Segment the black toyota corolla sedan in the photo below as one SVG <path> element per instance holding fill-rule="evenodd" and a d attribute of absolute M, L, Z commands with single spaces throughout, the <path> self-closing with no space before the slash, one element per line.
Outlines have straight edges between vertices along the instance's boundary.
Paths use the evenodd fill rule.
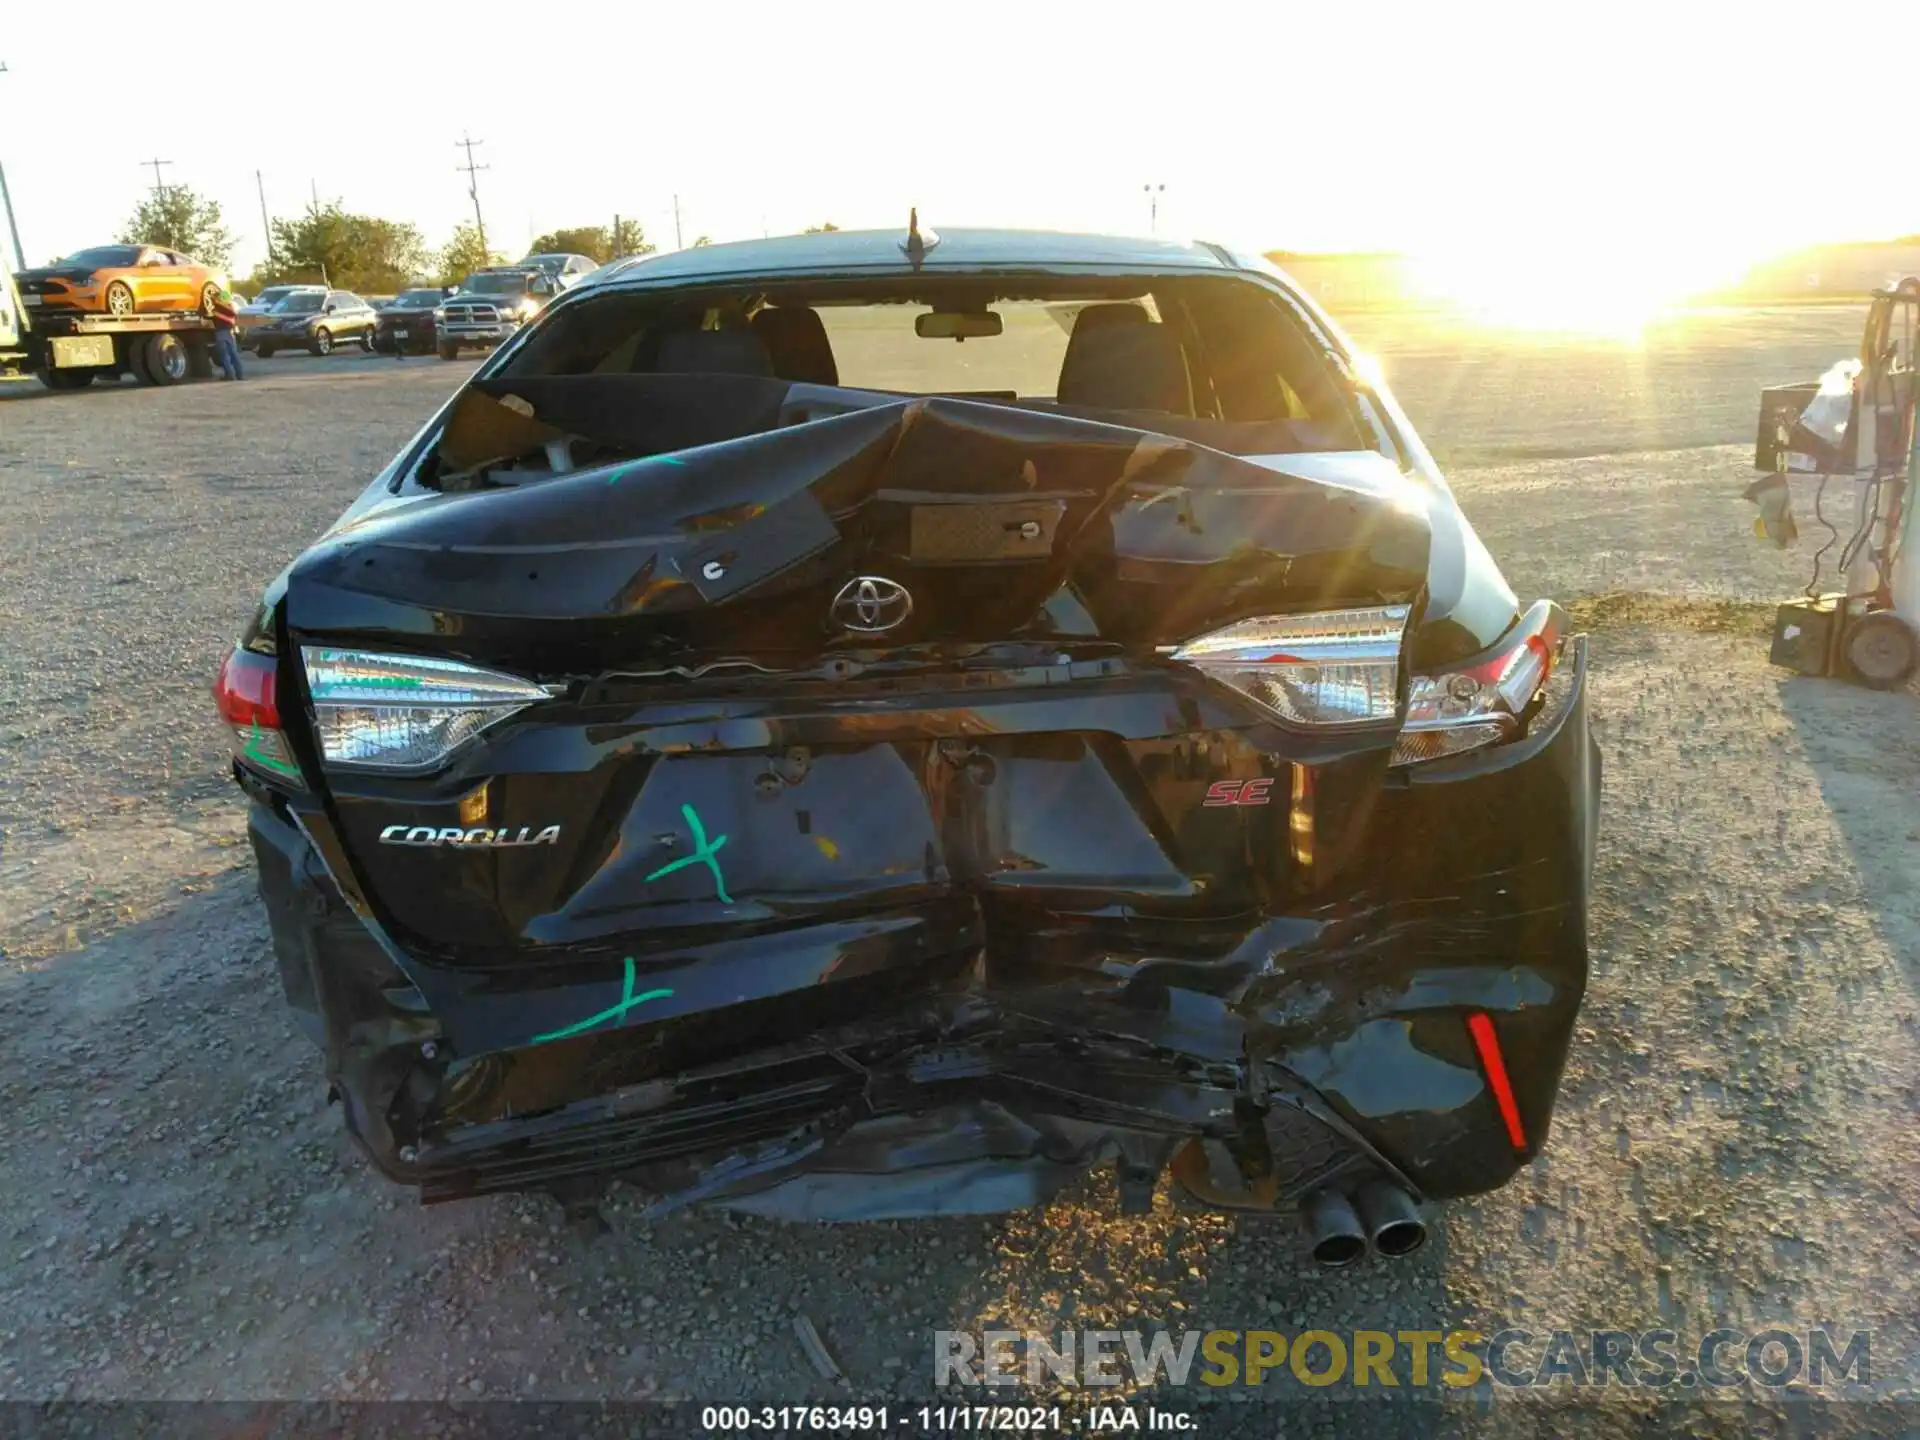
<path fill-rule="evenodd" d="M 1121 1210 L 1146 1209 L 1163 1174 L 1205 1206 L 1300 1211 L 1315 1259 L 1330 1266 L 1419 1246 L 1427 1202 L 1500 1187 L 1543 1146 L 1584 987 L 1600 760 L 1586 718 L 1584 641 L 1552 602 L 1521 603 L 1494 566 L 1396 402 L 1325 315 L 1265 261 L 1217 245 L 917 226 L 702 247 L 605 266 L 503 346 L 267 594 L 217 680 L 286 996 L 371 1161 L 428 1200 L 540 1190 L 585 1213 L 616 1178 L 651 1193 L 656 1214 L 695 1203 L 798 1219 L 848 1220 L 1014 1210 L 1104 1169 Z"/>

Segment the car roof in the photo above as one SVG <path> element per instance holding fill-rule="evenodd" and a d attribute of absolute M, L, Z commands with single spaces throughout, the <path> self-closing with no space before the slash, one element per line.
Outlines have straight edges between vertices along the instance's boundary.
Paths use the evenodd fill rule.
<path fill-rule="evenodd" d="M 1210 243 L 1145 237 L 1031 230 L 963 228 L 933 232 L 935 237 L 919 268 L 925 273 L 983 270 L 1061 270 L 1220 271 L 1240 268 L 1228 251 Z M 583 283 L 596 286 L 629 281 L 637 283 L 850 272 L 911 274 L 914 269 L 904 247 L 906 228 L 887 230 L 836 231 L 716 244 L 617 260 Z"/>

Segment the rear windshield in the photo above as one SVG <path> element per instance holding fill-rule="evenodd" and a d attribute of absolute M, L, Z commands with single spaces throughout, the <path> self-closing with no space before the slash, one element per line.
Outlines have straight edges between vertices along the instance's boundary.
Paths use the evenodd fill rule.
<path fill-rule="evenodd" d="M 419 289 L 406 291 L 397 296 L 392 303 L 395 306 L 406 306 L 437 305 L 443 297 L 438 289 Z"/>
<path fill-rule="evenodd" d="M 903 395 L 944 394 L 1099 411 L 1127 411 L 1185 421 L 1296 425 L 1299 449 L 1340 449 L 1360 445 L 1355 401 L 1316 330 L 1288 301 L 1258 283 L 1232 277 L 1173 276 L 1021 279 L 1015 292 L 978 277 L 930 276 L 908 281 L 768 281 L 746 289 L 617 290 L 560 310 L 502 373 L 513 375 L 699 373 L 750 376 Z"/>
<path fill-rule="evenodd" d="M 320 310 L 324 297 L 320 294 L 308 292 L 289 295 L 273 307 L 278 312 L 291 314 L 316 313 Z"/>

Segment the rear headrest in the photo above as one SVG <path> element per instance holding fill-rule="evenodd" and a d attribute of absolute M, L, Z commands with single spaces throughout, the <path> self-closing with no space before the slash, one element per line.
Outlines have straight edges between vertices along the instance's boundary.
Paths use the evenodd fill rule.
<path fill-rule="evenodd" d="M 773 377 L 774 371 L 766 346 L 757 334 L 750 330 L 732 329 L 728 330 L 677 330 L 662 336 L 651 369 L 657 373 L 696 373 L 749 375 Z"/>
<path fill-rule="evenodd" d="M 1186 367 L 1181 348 L 1170 330 L 1158 323 L 1135 323 L 1114 315 L 1087 323 L 1094 312 L 1132 309 L 1146 321 L 1138 306 L 1097 306 L 1081 313 L 1067 347 L 1056 394 L 1060 403 L 1107 409 L 1159 411 L 1189 417 L 1193 412 Z"/>
<path fill-rule="evenodd" d="M 837 364 L 825 329 L 818 312 L 808 306 L 762 308 L 752 319 L 752 329 L 759 336 L 770 356 L 773 374 L 789 381 L 832 386 L 838 384 Z"/>

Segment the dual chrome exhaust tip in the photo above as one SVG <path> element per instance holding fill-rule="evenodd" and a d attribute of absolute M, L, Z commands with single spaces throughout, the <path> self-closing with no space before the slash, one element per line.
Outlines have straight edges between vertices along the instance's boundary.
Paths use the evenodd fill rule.
<path fill-rule="evenodd" d="M 1351 1196 L 1331 1188 L 1314 1192 L 1302 1203 L 1302 1216 L 1309 1235 L 1313 1260 L 1324 1268 L 1339 1269 L 1355 1264 L 1371 1249 L 1386 1258 L 1400 1258 L 1418 1251 L 1427 1239 L 1427 1226 L 1412 1195 L 1390 1181 L 1376 1178 L 1361 1185 Z"/>

